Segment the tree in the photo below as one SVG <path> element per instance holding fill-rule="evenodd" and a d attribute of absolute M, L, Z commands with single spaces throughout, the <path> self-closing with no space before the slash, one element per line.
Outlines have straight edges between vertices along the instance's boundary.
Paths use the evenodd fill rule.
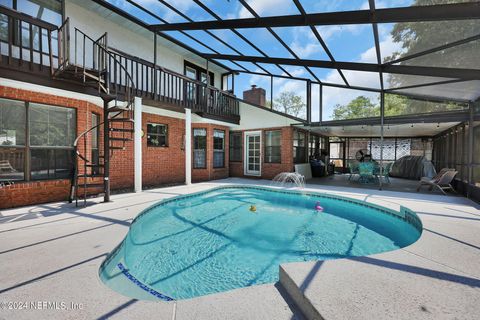
<path fill-rule="evenodd" d="M 338 104 L 334 106 L 333 115 L 333 119 L 336 120 L 353 119 L 380 116 L 380 107 L 377 103 L 372 102 L 370 98 L 363 96 L 358 96 L 347 104 L 343 105 Z"/>
<path fill-rule="evenodd" d="M 398 23 L 395 24 L 391 32 L 392 37 L 394 42 L 400 43 L 402 49 L 383 59 L 388 61 L 423 51 L 445 44 L 478 34 L 478 21 L 473 20 L 449 21 L 441 21 Z M 401 62 L 400 64 L 423 66 L 434 66 L 467 68 L 473 68 L 478 65 L 478 59 L 479 41 L 472 41 L 462 45 Z M 399 75 L 392 75 L 389 79 L 390 87 L 397 87 L 412 84 L 412 80 L 411 76 Z M 413 6 L 456 3 L 463 2 L 465 0 L 415 0 Z"/>
<path fill-rule="evenodd" d="M 393 94 L 385 94 L 385 116 L 411 115 L 425 113 L 440 112 L 456 110 L 466 107 L 466 105 L 461 103 L 447 102 L 444 103 L 440 102 L 427 101 L 411 99 L 405 96 Z M 372 102 L 369 97 L 359 96 L 344 105 L 337 104 L 334 108 L 333 113 L 333 120 L 357 119 L 380 116 L 380 106 L 378 102 Z"/>
<path fill-rule="evenodd" d="M 305 118 L 306 112 L 306 105 L 303 101 L 301 96 L 295 95 L 295 93 L 291 91 L 283 91 L 279 96 L 279 97 L 274 100 L 273 109 L 299 118 Z"/>

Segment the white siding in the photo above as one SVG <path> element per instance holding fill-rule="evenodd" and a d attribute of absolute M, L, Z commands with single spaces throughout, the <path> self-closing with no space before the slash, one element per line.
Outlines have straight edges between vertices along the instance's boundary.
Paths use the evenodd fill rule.
<path fill-rule="evenodd" d="M 97 39 L 106 32 L 108 33 L 108 45 L 131 55 L 153 62 L 153 33 L 145 30 L 138 26 L 132 26 L 132 23 L 126 19 L 89 1 L 65 0 L 65 17 L 70 17 L 71 42 L 73 47 L 74 37 L 74 29 L 75 27 L 82 31 L 93 39 Z M 179 47 L 172 43 L 163 39 L 159 36 L 159 43 L 157 43 L 157 64 L 180 74 L 184 74 L 184 59 L 192 62 L 206 69 L 206 63 L 199 57 L 183 50 L 178 50 Z M 224 70 L 210 63 L 210 71 L 214 72 L 215 86 L 219 88 L 221 81 L 221 74 Z M 74 60 L 74 50 L 72 46 L 71 51 L 71 59 Z M 82 56 L 77 56 L 78 63 Z M 176 50 L 183 51 L 182 53 L 176 52 Z"/>

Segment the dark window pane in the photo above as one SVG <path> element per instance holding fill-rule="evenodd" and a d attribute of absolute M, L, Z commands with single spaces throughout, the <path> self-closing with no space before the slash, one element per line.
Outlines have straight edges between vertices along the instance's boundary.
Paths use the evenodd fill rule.
<path fill-rule="evenodd" d="M 221 130 L 214 130 L 214 138 L 213 136 L 214 148 L 213 167 L 216 168 L 220 168 L 224 167 L 225 161 L 224 162 L 225 155 L 224 144 L 225 136 L 225 132 Z"/>
<path fill-rule="evenodd" d="M 4 41 L 8 41 L 8 18 L 6 15 L 2 14 L 0 14 L 0 40 Z"/>
<path fill-rule="evenodd" d="M 147 145 L 150 146 L 160 147 L 164 147 L 168 146 L 168 137 L 167 133 L 168 131 L 168 127 L 167 125 L 159 124 L 154 124 L 151 123 L 147 124 Z"/>
<path fill-rule="evenodd" d="M 12 100 L 0 99 L 0 146 L 25 146 L 26 116 L 26 112 L 25 103 L 23 102 Z"/>
<path fill-rule="evenodd" d="M 230 161 L 242 161 L 242 134 L 240 133 L 230 133 L 230 146 L 229 144 L 230 150 Z"/>
<path fill-rule="evenodd" d="M 0 182 L 24 180 L 25 176 L 24 174 L 25 154 L 24 149 L 10 148 L 0 148 Z"/>
<path fill-rule="evenodd" d="M 206 168 L 206 129 L 200 128 L 194 128 L 193 132 L 194 138 L 194 152 L 193 156 L 194 156 L 193 162 L 194 160 L 193 167 L 196 168 Z"/>
<path fill-rule="evenodd" d="M 293 142 L 293 149 L 294 163 L 302 163 L 306 162 L 306 158 L 305 137 L 306 137 L 305 133 L 297 130 L 294 131 Z"/>
<path fill-rule="evenodd" d="M 265 131 L 265 142 L 264 144 L 265 148 L 265 157 L 264 161 L 267 163 L 281 163 L 281 131 L 276 130 L 274 131 Z"/>
<path fill-rule="evenodd" d="M 75 110 L 70 108 L 66 108 L 44 105 L 31 103 L 30 106 L 29 124 L 30 128 L 30 146 L 49 146 L 68 147 L 73 146 L 73 142 L 75 138 L 75 125 L 76 121 L 75 116 Z"/>
<path fill-rule="evenodd" d="M 56 149 L 31 149 L 31 176 L 32 180 L 57 179 L 70 178 L 72 174 L 72 150 Z"/>

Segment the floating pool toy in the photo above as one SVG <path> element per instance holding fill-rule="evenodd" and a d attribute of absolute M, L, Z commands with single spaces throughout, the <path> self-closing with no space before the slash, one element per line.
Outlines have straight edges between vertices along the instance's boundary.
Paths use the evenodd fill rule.
<path fill-rule="evenodd" d="M 256 212 L 256 206 L 255 205 L 251 205 L 250 207 L 250 211 L 252 212 Z"/>
<path fill-rule="evenodd" d="M 319 212 L 322 212 L 324 210 L 322 206 L 320 206 L 320 202 L 317 201 L 315 206 L 315 210 Z"/>

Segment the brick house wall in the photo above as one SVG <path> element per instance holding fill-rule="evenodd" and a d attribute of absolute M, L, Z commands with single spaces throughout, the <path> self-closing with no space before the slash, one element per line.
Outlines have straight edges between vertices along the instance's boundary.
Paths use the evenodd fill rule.
<path fill-rule="evenodd" d="M 235 177 L 243 177 L 254 178 L 271 179 L 281 172 L 291 172 L 294 170 L 293 155 L 293 127 L 278 127 L 274 128 L 257 129 L 238 131 L 233 131 L 230 133 L 237 132 L 242 132 L 242 161 L 238 162 L 230 162 L 230 176 Z M 262 152 L 261 163 L 261 177 L 244 175 L 244 160 L 245 148 L 244 133 L 251 131 L 262 131 L 262 144 L 261 148 Z M 265 131 L 270 131 L 273 130 L 281 130 L 281 163 L 265 163 L 264 154 Z"/>
<path fill-rule="evenodd" d="M 47 202 L 67 200 L 70 189 L 70 180 L 66 179 L 23 182 L 17 182 L 13 185 L 0 188 L 0 208 L 7 208 Z M 101 108 L 94 104 L 86 101 L 59 96 L 41 93 L 20 89 L 3 86 L 0 86 L 0 98 L 19 100 L 29 102 L 40 103 L 63 107 L 67 107 L 76 109 L 76 117 L 77 121 L 76 132 L 77 135 L 84 131 L 90 123 L 91 119 L 90 114 L 94 112 L 99 114 L 103 113 Z"/>
<path fill-rule="evenodd" d="M 148 187 L 185 182 L 185 159 L 184 142 L 185 120 L 148 113 L 142 113 L 142 128 L 145 134 L 142 140 L 142 154 L 143 158 L 142 169 L 143 186 Z M 57 179 L 51 180 L 19 181 L 12 185 L 0 188 L 0 209 L 57 201 L 67 201 L 70 190 L 70 179 Z M 192 128 L 207 128 L 207 169 L 192 169 L 192 180 L 196 182 L 229 177 L 229 128 L 221 125 L 204 123 L 200 124 L 192 124 Z M 92 112 L 98 115 L 103 122 L 103 108 L 87 101 L 8 87 L 0 86 L 0 98 L 40 103 L 63 107 L 70 107 L 76 109 L 76 136 L 91 127 Z M 110 180 L 112 190 L 132 190 L 134 183 L 134 155 L 133 140 L 125 143 L 126 150 L 114 150 L 111 160 Z M 168 124 L 168 147 L 157 147 L 147 146 L 147 140 L 146 136 L 148 123 Z M 221 168 L 213 168 L 213 133 L 215 129 L 225 130 L 225 166 Z M 87 158 L 90 158 L 91 142 L 91 136 L 87 135 Z M 103 128 L 99 138 L 99 148 L 103 148 Z M 102 177 L 97 178 L 88 178 L 88 182 L 102 182 Z M 79 172 L 83 174 L 83 166 L 79 166 Z M 93 189 L 91 193 L 97 193 Z"/>
<path fill-rule="evenodd" d="M 214 124 L 198 123 L 192 123 L 192 153 L 193 151 L 193 128 L 203 128 L 207 129 L 207 151 L 206 159 L 207 165 L 205 169 L 194 169 L 192 163 L 192 181 L 196 182 L 212 180 L 225 178 L 229 177 L 230 170 L 229 169 L 229 128 L 224 126 Z M 213 134 L 215 129 L 221 130 L 225 131 L 225 166 L 222 168 L 213 168 Z M 192 158 L 193 160 L 193 153 Z"/>
<path fill-rule="evenodd" d="M 146 113 L 142 113 L 142 129 L 145 134 L 142 138 L 142 179 L 143 185 L 148 187 L 174 183 L 181 183 L 185 181 L 185 154 L 184 145 L 185 121 L 182 119 L 167 117 Z M 168 147 L 159 147 L 147 146 L 147 123 L 163 124 L 168 126 L 167 133 Z M 133 178 L 133 170 L 131 175 Z"/>

